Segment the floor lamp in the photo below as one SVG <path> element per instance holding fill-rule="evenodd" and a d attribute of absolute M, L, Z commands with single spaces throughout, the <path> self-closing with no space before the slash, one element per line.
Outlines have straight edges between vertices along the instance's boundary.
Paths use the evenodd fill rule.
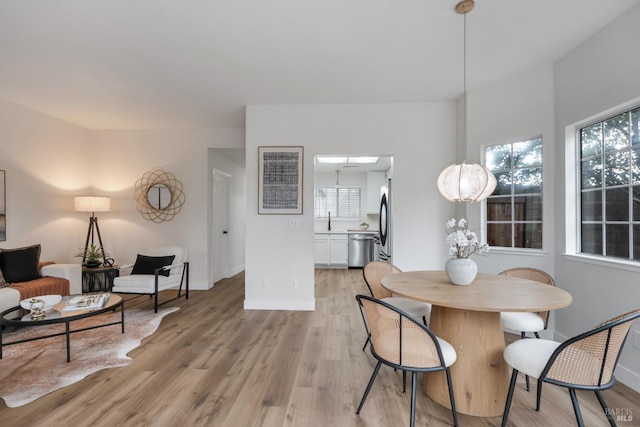
<path fill-rule="evenodd" d="M 77 212 L 91 212 L 91 215 L 83 255 L 82 264 L 85 264 L 87 250 L 89 247 L 89 241 L 91 238 L 91 245 L 94 246 L 94 227 L 97 235 L 101 253 L 104 261 L 106 258 L 106 254 L 104 250 L 98 223 L 98 219 L 95 215 L 95 212 L 109 212 L 111 208 L 111 201 L 110 197 L 82 196 L 74 197 L 74 210 Z"/>

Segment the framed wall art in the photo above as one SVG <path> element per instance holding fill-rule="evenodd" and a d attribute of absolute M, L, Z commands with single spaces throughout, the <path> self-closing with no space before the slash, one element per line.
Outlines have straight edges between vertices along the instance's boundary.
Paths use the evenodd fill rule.
<path fill-rule="evenodd" d="M 4 170 L 0 170 L 0 241 L 6 241 L 6 180 L 6 174 Z"/>
<path fill-rule="evenodd" d="M 273 147 L 260 146 L 258 150 L 258 161 L 259 165 L 258 178 L 258 214 L 303 214 L 303 146 Z"/>

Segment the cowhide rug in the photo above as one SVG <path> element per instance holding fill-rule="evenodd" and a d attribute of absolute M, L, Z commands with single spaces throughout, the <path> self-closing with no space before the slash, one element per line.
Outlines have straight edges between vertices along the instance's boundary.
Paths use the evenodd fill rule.
<path fill-rule="evenodd" d="M 121 324 L 71 334 L 71 362 L 66 362 L 66 338 L 62 336 L 2 347 L 3 357 L 0 361 L 0 395 L 8 407 L 15 407 L 27 404 L 51 392 L 79 381 L 89 375 L 103 369 L 124 366 L 132 363 L 133 359 L 127 357 L 127 353 L 140 345 L 142 340 L 155 332 L 164 316 L 178 310 L 178 306 L 160 309 L 157 314 L 150 310 L 125 310 L 125 333 L 121 334 Z M 10 342 L 35 336 L 64 331 L 64 323 L 37 327 L 23 328 L 3 335 L 3 342 Z M 71 322 L 71 330 L 119 320 L 120 311 Z"/>

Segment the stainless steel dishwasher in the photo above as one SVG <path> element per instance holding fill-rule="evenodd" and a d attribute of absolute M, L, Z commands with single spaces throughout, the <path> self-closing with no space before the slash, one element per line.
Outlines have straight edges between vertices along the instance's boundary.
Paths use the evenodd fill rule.
<path fill-rule="evenodd" d="M 365 265 L 373 260 L 374 252 L 374 234 L 362 233 L 348 233 L 348 267 L 351 268 L 364 267 Z"/>

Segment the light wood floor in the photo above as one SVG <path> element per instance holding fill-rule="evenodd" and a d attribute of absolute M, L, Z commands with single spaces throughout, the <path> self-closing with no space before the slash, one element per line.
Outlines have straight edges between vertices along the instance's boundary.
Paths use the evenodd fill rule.
<path fill-rule="evenodd" d="M 211 291 L 192 291 L 189 301 L 182 299 L 170 303 L 181 307 L 180 311 L 164 318 L 158 331 L 130 353 L 135 362 L 126 367 L 100 371 L 75 384 L 52 393 L 28 405 L 13 409 L 7 408 L 0 399 L 0 426 L 228 426 L 401 426 L 409 423 L 410 394 L 401 393 L 401 373 L 383 366 L 359 417 L 354 413 L 375 364 L 371 353 L 361 351 L 365 335 L 354 295 L 367 292 L 360 270 L 318 270 L 316 274 L 316 312 L 243 311 L 244 279 L 242 274 L 220 282 Z M 543 388 L 542 413 L 535 412 L 535 392 L 526 393 L 521 378 L 509 418 L 511 426 L 572 426 L 575 421 L 568 393 L 564 389 L 548 385 Z M 619 384 L 604 394 L 610 406 L 632 414 L 634 421 L 617 423 L 621 427 L 640 426 L 640 395 Z M 447 426 L 452 424 L 450 411 L 431 401 L 418 387 L 416 425 Z M 593 393 L 578 393 L 587 426 L 608 426 Z M 499 426 L 502 418 L 477 418 L 459 414 L 459 426 Z M 149 299 L 140 298 L 127 303 L 127 308 L 138 306 L 152 307 Z"/>

